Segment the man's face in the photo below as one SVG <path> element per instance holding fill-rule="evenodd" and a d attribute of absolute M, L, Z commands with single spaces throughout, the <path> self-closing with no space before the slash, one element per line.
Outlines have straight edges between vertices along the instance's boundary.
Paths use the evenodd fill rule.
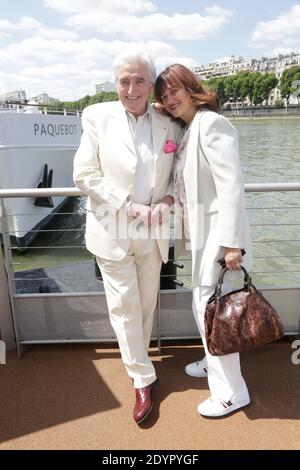
<path fill-rule="evenodd" d="M 128 64 L 120 67 L 117 80 L 116 86 L 119 97 L 123 105 L 127 111 L 133 114 L 136 118 L 144 114 L 146 110 L 149 95 L 153 88 L 153 84 L 151 84 L 149 76 L 148 67 L 142 63 L 136 63 L 134 64 Z"/>

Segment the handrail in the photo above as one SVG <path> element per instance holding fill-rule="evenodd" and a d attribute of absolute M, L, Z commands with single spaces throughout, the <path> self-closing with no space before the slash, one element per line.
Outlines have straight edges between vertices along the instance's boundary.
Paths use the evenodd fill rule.
<path fill-rule="evenodd" d="M 2 224 L 2 228 L 5 252 L 6 270 L 7 280 L 10 300 L 11 312 L 9 327 L 14 333 L 9 336 L 12 341 L 15 335 L 19 357 L 25 344 L 43 343 L 76 342 L 87 342 L 92 340 L 86 336 L 85 339 L 65 339 L 57 338 L 42 340 L 35 338 L 23 338 L 19 323 L 21 317 L 19 316 L 20 298 L 24 302 L 31 299 L 42 299 L 44 307 L 43 313 L 51 318 L 54 298 L 61 299 L 70 297 L 87 298 L 90 296 L 104 296 L 104 291 L 94 292 L 62 292 L 48 293 L 42 289 L 40 294 L 34 293 L 27 294 L 17 293 L 17 282 L 23 281 L 30 282 L 39 282 L 42 288 L 44 282 L 50 282 L 56 276 L 44 274 L 28 278 L 24 276 L 18 277 L 14 275 L 14 261 L 12 257 L 12 249 L 15 248 L 10 245 L 9 234 L 15 233 L 9 230 L 4 198 L 38 197 L 49 196 L 55 197 L 58 196 L 73 196 L 77 197 L 87 195 L 82 191 L 75 187 L 61 187 L 57 188 L 44 188 L 40 189 L 34 188 L 4 189 L 0 189 L 0 220 Z M 250 193 L 255 192 L 300 191 L 300 181 L 288 183 L 251 183 L 245 184 L 245 192 Z M 298 291 L 296 294 L 298 297 L 300 285 L 292 285 L 293 279 L 288 286 L 271 286 L 263 287 L 264 290 L 276 290 L 280 289 L 283 293 L 287 290 L 293 291 Z M 158 323 L 157 332 L 159 345 L 161 340 L 160 321 L 160 295 L 157 312 Z M 180 294 L 191 293 L 190 289 L 182 290 L 179 291 L 175 290 L 166 291 L 159 292 L 164 294 L 180 292 Z M 281 267 L 280 263 L 274 265 L 273 274 L 288 272 L 286 271 L 280 271 Z M 178 284 L 177 280 L 173 278 L 173 274 L 163 274 L 165 279 L 171 279 L 173 283 Z M 64 280 L 71 279 L 72 283 L 76 277 L 68 272 L 64 276 Z M 91 279 L 84 273 L 80 271 L 80 287 L 84 279 Z M 179 275 L 183 280 L 191 275 L 185 271 Z M 268 275 L 272 273 L 263 270 L 264 268 L 260 266 L 258 273 L 263 274 L 264 272 Z M 53 248 L 59 248 L 50 246 L 45 247 L 37 246 L 30 249 Z M 295 297 L 297 312 L 299 311 L 297 298 Z M 63 250 L 70 247 L 62 246 Z M 3 320 L 0 315 L 0 319 L 3 325 Z M 295 268 L 295 273 L 300 272 Z M 70 338 L 68 333 L 65 338 Z M 104 337 L 103 341 L 109 340 Z M 84 248 L 81 245 L 77 248 Z M 175 266 L 179 267 L 178 262 Z M 294 329 L 293 332 L 287 334 L 294 334 Z M 282 253 L 280 250 L 280 258 Z M 298 315 L 298 323 L 300 319 Z M 59 265 L 64 265 L 59 262 Z"/>
<path fill-rule="evenodd" d="M 87 196 L 84 192 L 79 189 L 75 187 L 71 187 L 67 188 L 65 187 L 63 188 L 45 188 L 39 189 L 35 188 L 27 189 L 29 188 L 15 189 L 0 189 L 0 198 L 28 197 L 45 196 Z M 245 192 L 262 192 L 285 191 L 300 191 L 300 182 L 295 182 L 291 183 L 249 183 L 245 184 Z"/>
<path fill-rule="evenodd" d="M 32 109 L 36 108 L 40 113 L 47 115 L 49 110 L 49 114 L 55 114 L 70 115 L 81 116 L 82 111 L 78 109 L 64 107 L 59 104 L 34 103 L 31 103 L 26 100 L 22 102 L 20 101 L 0 101 L 0 108 L 2 111 L 13 112 L 18 112 L 16 113 L 25 112 L 30 108 Z"/>
<path fill-rule="evenodd" d="M 39 189 L 35 188 L 29 189 L 26 188 L 22 189 L 6 189 L 0 190 L 0 198 L 28 197 L 45 196 L 53 196 L 51 197 L 60 196 L 82 196 L 86 195 L 79 189 L 74 187 L 70 188 L 45 188 Z"/>
<path fill-rule="evenodd" d="M 300 182 L 295 182 L 291 183 L 249 183 L 245 184 L 245 192 L 263 192 L 284 191 L 300 191 Z"/>

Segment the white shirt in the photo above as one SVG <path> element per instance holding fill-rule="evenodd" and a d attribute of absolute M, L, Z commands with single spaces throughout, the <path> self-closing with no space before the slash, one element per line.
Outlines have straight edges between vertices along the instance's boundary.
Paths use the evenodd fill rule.
<path fill-rule="evenodd" d="M 139 203 L 147 205 L 151 204 L 152 197 L 154 186 L 155 171 L 154 170 L 154 163 L 153 144 L 150 109 L 148 104 L 146 112 L 136 120 L 132 113 L 126 112 L 136 152 L 137 160 L 135 179 L 135 191 L 133 197 L 133 201 Z"/>

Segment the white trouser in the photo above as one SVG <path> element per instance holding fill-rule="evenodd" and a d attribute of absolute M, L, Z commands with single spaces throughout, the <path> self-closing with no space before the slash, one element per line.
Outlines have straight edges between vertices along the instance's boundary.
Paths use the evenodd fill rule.
<path fill-rule="evenodd" d="M 205 335 L 204 318 L 205 308 L 208 300 L 214 292 L 215 287 L 207 286 L 193 288 L 193 311 L 201 336 L 207 360 L 208 382 L 212 398 L 227 401 L 242 400 L 248 398 L 248 392 L 246 384 L 241 374 L 239 353 L 235 353 L 222 356 L 213 356 L 208 352 Z M 222 293 L 232 290 L 232 282 L 224 282 L 222 286 Z"/>
<path fill-rule="evenodd" d="M 149 357 L 148 352 L 151 336 L 154 312 L 156 306 L 162 260 L 156 240 L 138 240 L 130 240 L 129 249 L 125 257 L 119 261 L 105 260 L 97 257 L 97 262 L 102 274 L 111 323 L 117 338 L 123 362 L 129 376 L 133 379 L 135 388 L 145 387 L 156 380 L 156 375 L 154 367 Z"/>

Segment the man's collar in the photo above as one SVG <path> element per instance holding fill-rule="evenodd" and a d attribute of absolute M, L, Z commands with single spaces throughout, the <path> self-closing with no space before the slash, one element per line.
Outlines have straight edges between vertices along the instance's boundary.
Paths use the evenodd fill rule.
<path fill-rule="evenodd" d="M 145 113 L 140 116 L 137 117 L 147 116 L 150 116 L 150 112 L 151 108 L 149 101 L 148 100 L 147 105 Z M 133 117 L 135 120 L 135 116 L 133 114 L 126 110 L 126 109 L 124 106 L 124 110 L 127 115 Z"/>

